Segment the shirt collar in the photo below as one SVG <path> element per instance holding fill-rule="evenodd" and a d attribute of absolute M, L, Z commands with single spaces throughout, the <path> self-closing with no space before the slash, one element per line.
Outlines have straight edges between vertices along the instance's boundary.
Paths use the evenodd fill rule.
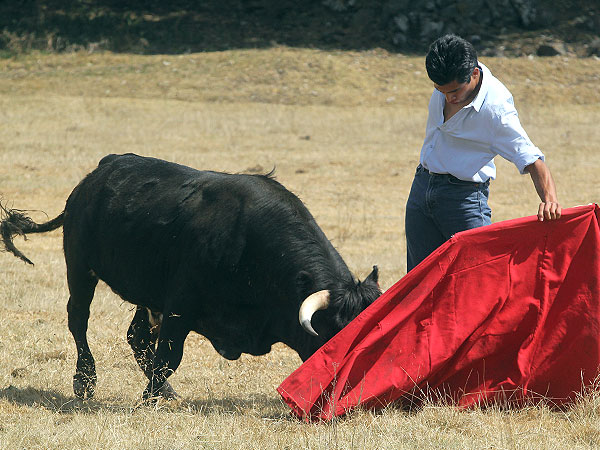
<path fill-rule="evenodd" d="M 486 96 L 489 88 L 489 84 L 491 73 L 486 66 L 479 62 L 478 65 L 482 73 L 483 79 L 478 93 L 471 103 L 471 104 L 478 113 L 482 106 Z"/>

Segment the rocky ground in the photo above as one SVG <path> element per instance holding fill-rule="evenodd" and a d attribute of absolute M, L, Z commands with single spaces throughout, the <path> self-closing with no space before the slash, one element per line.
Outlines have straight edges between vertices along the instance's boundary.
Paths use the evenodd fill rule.
<path fill-rule="evenodd" d="M 378 28 L 385 30 L 385 38 L 401 51 L 426 51 L 428 45 L 440 35 L 450 32 L 461 35 L 475 44 L 481 54 L 488 56 L 549 56 L 560 55 L 586 57 L 591 56 L 600 56 L 600 5 L 599 1 L 555 0 L 429 0 L 414 2 L 407 0 L 388 0 L 379 3 L 382 20 Z M 369 2 L 370 7 L 362 6 L 360 0 L 324 0 L 324 4 L 330 8 L 351 15 L 355 24 L 365 27 L 374 17 L 368 18 L 368 11 L 373 9 L 373 3 Z"/>
<path fill-rule="evenodd" d="M 294 0 L 174 0 L 170 2 L 155 0 L 77 0 L 73 2 L 30 0 L 0 2 L 0 53 L 6 56 L 34 49 L 53 51 L 68 51 L 82 49 L 90 51 L 104 50 L 140 53 L 175 53 L 224 50 L 234 48 L 258 48 L 279 45 L 328 49 L 357 50 L 380 48 L 393 52 L 420 54 L 426 51 L 429 43 L 443 33 L 454 32 L 471 40 L 482 55 L 490 56 L 559 55 L 583 57 L 600 57 L 600 2 L 596 0 L 309 0 L 301 2 Z"/>

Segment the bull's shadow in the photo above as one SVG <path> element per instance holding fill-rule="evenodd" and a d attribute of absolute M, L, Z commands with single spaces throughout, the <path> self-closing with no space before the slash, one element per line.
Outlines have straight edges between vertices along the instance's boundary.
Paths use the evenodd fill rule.
<path fill-rule="evenodd" d="M 31 387 L 20 388 L 10 385 L 0 390 L 0 398 L 20 406 L 35 407 L 42 407 L 61 414 L 81 413 L 86 414 L 95 414 L 102 410 L 136 411 L 142 409 L 167 408 L 175 411 L 180 410 L 192 411 L 199 415 L 229 414 L 242 415 L 250 411 L 258 411 L 261 418 L 275 420 L 296 420 L 289 414 L 289 410 L 278 396 L 256 395 L 245 397 L 220 397 L 213 396 L 209 399 L 183 399 L 176 401 L 167 401 L 157 404 L 128 404 L 121 399 L 81 400 L 73 396 L 66 396 L 56 390 L 43 390 Z"/>
<path fill-rule="evenodd" d="M 109 404 L 94 400 L 84 401 L 72 396 L 66 396 L 54 390 L 43 390 L 30 387 L 20 388 L 11 385 L 0 390 L 0 399 L 4 399 L 18 405 L 32 407 L 43 407 L 59 413 L 71 413 L 75 412 L 86 413 L 95 413 L 103 409 L 108 409 L 114 406 L 114 403 Z"/>

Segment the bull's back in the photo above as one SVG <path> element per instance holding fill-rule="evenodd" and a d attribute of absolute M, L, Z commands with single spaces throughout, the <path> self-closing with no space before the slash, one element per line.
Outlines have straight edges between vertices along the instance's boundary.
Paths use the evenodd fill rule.
<path fill-rule="evenodd" d="M 125 299 L 133 303 L 160 308 L 162 299 L 191 280 L 199 285 L 203 279 L 224 277 L 223 273 L 238 264 L 245 249 L 250 217 L 256 197 L 271 198 L 272 183 L 262 177 L 235 175 L 197 170 L 170 162 L 129 154 L 125 155 L 110 155 L 102 159 L 98 167 L 77 186 L 69 198 L 65 209 L 64 244 L 67 263 L 85 265 Z"/>

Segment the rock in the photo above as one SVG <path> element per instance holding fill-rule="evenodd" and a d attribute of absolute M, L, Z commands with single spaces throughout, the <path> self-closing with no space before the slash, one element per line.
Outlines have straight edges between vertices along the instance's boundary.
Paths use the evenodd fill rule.
<path fill-rule="evenodd" d="M 397 26 L 400 32 L 404 34 L 408 32 L 409 30 L 409 21 L 408 17 L 402 14 L 395 17 L 394 18 L 394 22 L 396 26 Z"/>
<path fill-rule="evenodd" d="M 382 10 L 383 17 L 387 20 L 388 18 L 393 17 L 399 14 L 399 13 L 403 13 L 410 9 L 410 6 L 412 2 L 411 0 L 389 0 L 383 5 Z"/>
<path fill-rule="evenodd" d="M 517 11 L 520 16 L 521 22 L 525 27 L 529 27 L 535 23 L 537 10 L 536 12 L 535 2 L 531 0 L 513 0 L 513 5 Z"/>
<path fill-rule="evenodd" d="M 595 37 L 589 45 L 588 43 L 587 50 L 588 56 L 600 56 L 600 37 Z"/>
<path fill-rule="evenodd" d="M 422 22 L 421 31 L 420 36 L 421 34 L 422 39 L 429 41 L 433 41 L 442 35 L 442 32 L 444 28 L 444 23 L 441 21 L 436 21 L 426 20 Z"/>
<path fill-rule="evenodd" d="M 345 11 L 349 8 L 353 6 L 355 2 L 355 0 L 323 0 L 322 4 L 327 7 L 333 10 L 338 12 Z"/>
<path fill-rule="evenodd" d="M 469 42 L 470 42 L 475 46 L 479 45 L 481 42 L 482 41 L 480 36 L 478 35 L 473 35 L 468 37 Z"/>
<path fill-rule="evenodd" d="M 500 46 L 486 47 L 484 48 L 479 52 L 481 56 L 492 57 L 504 57 L 505 55 L 505 47 L 501 45 Z"/>
<path fill-rule="evenodd" d="M 546 43 L 541 45 L 537 47 L 536 55 L 542 57 L 548 57 L 560 55 L 567 55 L 567 50 L 564 43 Z"/>

